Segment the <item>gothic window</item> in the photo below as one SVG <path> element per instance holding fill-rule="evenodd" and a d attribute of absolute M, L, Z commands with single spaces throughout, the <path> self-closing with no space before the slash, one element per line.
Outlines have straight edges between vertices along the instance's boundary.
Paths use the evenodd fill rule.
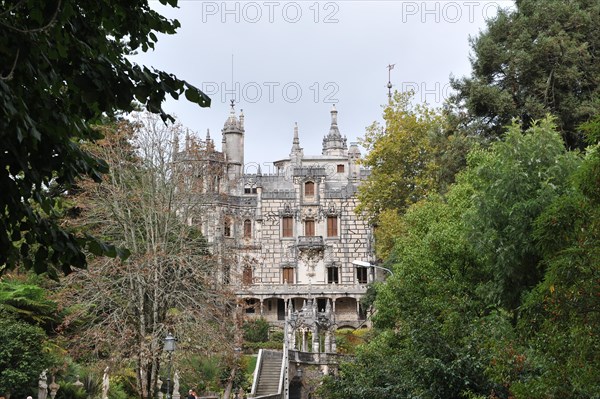
<path fill-rule="evenodd" d="M 366 284 L 368 281 L 368 268 L 364 267 L 357 267 L 356 270 L 356 274 L 358 283 L 362 284 Z"/>
<path fill-rule="evenodd" d="M 337 167 L 337 173 L 343 173 L 344 171 L 344 165 L 342 164 L 338 164 Z"/>
<path fill-rule="evenodd" d="M 243 270 L 242 279 L 242 284 L 245 285 L 251 285 L 253 281 L 253 274 L 252 267 L 250 266 L 245 266 Z"/>
<path fill-rule="evenodd" d="M 305 228 L 304 235 L 307 236 L 315 236 L 315 221 L 311 219 L 309 219 L 305 221 Z"/>
<path fill-rule="evenodd" d="M 334 237 L 338 236 L 338 220 L 337 216 L 328 216 L 327 219 L 327 236 L 330 237 Z"/>
<path fill-rule="evenodd" d="M 231 220 L 228 218 L 226 218 L 224 222 L 224 230 L 223 235 L 226 237 L 231 237 L 232 231 Z"/>
<path fill-rule="evenodd" d="M 282 219 L 282 237 L 292 237 L 294 236 L 293 231 L 293 217 L 289 216 L 284 216 Z"/>
<path fill-rule="evenodd" d="M 306 182 L 304 185 L 304 192 L 305 196 L 314 196 L 315 194 L 315 183 L 313 182 Z"/>
<path fill-rule="evenodd" d="M 247 219 L 244 222 L 244 238 L 251 238 L 252 236 L 252 224 L 251 220 Z"/>
<path fill-rule="evenodd" d="M 294 283 L 294 268 L 290 267 L 286 267 L 282 268 L 282 281 L 283 283 L 292 284 Z"/>
<path fill-rule="evenodd" d="M 338 267 L 328 267 L 327 270 L 327 280 L 329 284 L 338 284 L 339 282 L 339 271 Z"/>

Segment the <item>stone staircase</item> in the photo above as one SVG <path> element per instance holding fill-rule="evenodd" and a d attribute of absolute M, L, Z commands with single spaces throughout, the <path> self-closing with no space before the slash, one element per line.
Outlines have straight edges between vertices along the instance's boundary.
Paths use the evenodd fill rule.
<path fill-rule="evenodd" d="M 283 358 L 283 352 L 262 350 L 260 361 L 257 366 L 260 367 L 256 376 L 256 390 L 253 396 L 256 398 L 277 395 L 280 388 L 281 370 Z"/>

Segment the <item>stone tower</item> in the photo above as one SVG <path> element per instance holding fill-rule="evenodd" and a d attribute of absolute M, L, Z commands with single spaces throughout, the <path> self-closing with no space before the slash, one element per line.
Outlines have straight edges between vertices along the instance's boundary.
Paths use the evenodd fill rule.
<path fill-rule="evenodd" d="M 233 103 L 232 101 L 230 114 L 226 121 L 222 130 L 222 145 L 227 164 L 227 174 L 230 187 L 233 191 L 232 194 L 242 194 L 237 190 L 241 190 L 240 185 L 244 164 L 244 118 L 243 111 L 240 112 L 239 118 L 236 116 Z"/>

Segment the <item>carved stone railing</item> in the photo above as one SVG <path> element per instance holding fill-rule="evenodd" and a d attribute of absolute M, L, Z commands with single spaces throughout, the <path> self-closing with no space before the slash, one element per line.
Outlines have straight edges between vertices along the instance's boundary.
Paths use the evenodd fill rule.
<path fill-rule="evenodd" d="M 242 287 L 236 287 L 236 295 L 267 295 L 271 296 L 284 295 L 294 295 L 303 296 L 312 295 L 316 297 L 331 295 L 339 295 L 343 296 L 352 295 L 361 295 L 365 293 L 367 289 L 367 284 L 278 284 L 261 284 L 253 279 L 253 284 Z"/>
<path fill-rule="evenodd" d="M 299 236 L 297 242 L 297 246 L 299 250 L 311 249 L 312 250 L 323 250 L 325 246 L 324 245 L 324 241 L 322 236 Z"/>

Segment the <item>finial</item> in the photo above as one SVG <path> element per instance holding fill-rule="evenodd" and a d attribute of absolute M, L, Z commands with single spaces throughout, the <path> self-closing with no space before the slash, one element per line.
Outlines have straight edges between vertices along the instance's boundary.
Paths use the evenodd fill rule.
<path fill-rule="evenodd" d="M 294 134 L 293 143 L 295 144 L 299 144 L 299 143 L 298 125 L 296 121 L 295 123 L 294 130 Z"/>
<path fill-rule="evenodd" d="M 333 125 L 337 125 L 337 111 L 335 105 L 336 104 L 333 104 L 331 112 L 331 119 L 332 117 L 331 124 Z"/>
<path fill-rule="evenodd" d="M 230 101 L 231 105 L 230 103 L 231 111 L 229 112 L 233 113 L 235 112 L 234 109 L 235 105 L 235 101 L 236 100 L 232 99 Z"/>
<path fill-rule="evenodd" d="M 240 113 L 239 118 L 240 126 L 241 130 L 244 130 L 244 118 L 243 109 L 240 109 Z"/>
<path fill-rule="evenodd" d="M 206 140 L 207 141 L 209 141 L 211 139 L 210 136 L 210 131 L 207 127 Z"/>

